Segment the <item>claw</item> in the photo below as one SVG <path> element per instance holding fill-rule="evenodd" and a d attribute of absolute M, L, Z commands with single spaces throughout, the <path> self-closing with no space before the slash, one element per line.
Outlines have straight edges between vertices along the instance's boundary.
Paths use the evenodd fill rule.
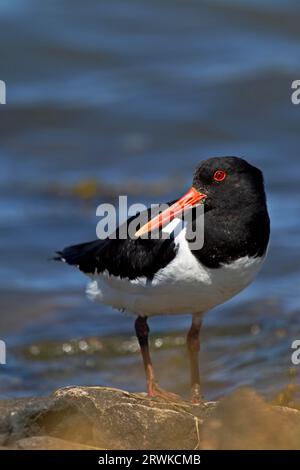
<path fill-rule="evenodd" d="M 157 397 L 167 401 L 175 402 L 182 401 L 182 398 L 178 395 L 172 392 L 167 391 L 159 387 L 158 383 L 153 383 L 148 389 L 148 396 L 152 398 L 153 397 Z"/>

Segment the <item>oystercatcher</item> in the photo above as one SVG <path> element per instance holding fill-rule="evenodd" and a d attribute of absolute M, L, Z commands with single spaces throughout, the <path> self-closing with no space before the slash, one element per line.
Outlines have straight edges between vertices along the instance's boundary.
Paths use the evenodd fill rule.
<path fill-rule="evenodd" d="M 147 318 L 153 315 L 191 313 L 193 322 L 187 336 L 187 344 L 190 362 L 192 402 L 197 403 L 202 402 L 198 354 L 200 346 L 199 335 L 203 316 L 207 311 L 233 297 L 251 283 L 260 269 L 265 258 L 269 240 L 270 226 L 262 172 L 243 159 L 229 156 L 209 158 L 196 168 L 191 188 L 181 199 L 169 203 L 165 210 L 141 226 L 133 237 L 119 239 L 117 230 L 115 239 L 98 240 L 68 247 L 61 251 L 56 258 L 76 267 L 92 279 L 86 291 L 90 297 L 118 309 L 136 314 L 135 328 L 143 359 L 147 382 L 148 395 L 176 399 L 175 395 L 160 388 L 155 378 L 149 350 Z M 196 216 L 192 216 L 186 224 L 182 224 L 180 231 L 173 229 L 175 220 L 181 220 L 186 209 L 191 211 L 200 204 L 204 204 L 204 245 L 196 250 L 187 236 L 188 229 L 196 222 Z M 155 230 L 164 230 L 169 227 L 170 237 L 143 238 Z M 127 228 L 133 218 L 127 220 Z"/>

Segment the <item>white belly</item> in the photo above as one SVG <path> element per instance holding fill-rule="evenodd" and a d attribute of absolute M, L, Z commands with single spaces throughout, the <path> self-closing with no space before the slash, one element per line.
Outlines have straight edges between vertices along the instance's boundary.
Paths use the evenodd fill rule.
<path fill-rule="evenodd" d="M 92 276 L 92 281 L 87 288 L 87 295 L 91 298 L 118 309 L 124 310 L 142 316 L 149 316 L 167 314 L 194 313 L 204 313 L 215 306 L 231 298 L 250 284 L 258 272 L 265 258 L 251 258 L 247 257 L 241 258 L 230 264 L 216 269 L 207 268 L 198 262 L 189 249 L 185 236 L 184 228 L 174 240 L 178 247 L 178 252 L 176 256 L 167 266 L 156 273 L 152 281 L 147 281 L 146 277 L 133 280 L 111 276 L 106 272 Z"/>

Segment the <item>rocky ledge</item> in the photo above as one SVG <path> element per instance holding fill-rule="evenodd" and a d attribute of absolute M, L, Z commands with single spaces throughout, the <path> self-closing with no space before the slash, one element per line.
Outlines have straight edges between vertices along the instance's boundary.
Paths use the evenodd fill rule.
<path fill-rule="evenodd" d="M 140 393 L 130 393 L 120 390 L 104 387 L 69 387 L 58 390 L 49 397 L 29 398 L 0 401 L 0 449 L 168 449 L 278 449 L 283 448 L 300 449 L 300 412 L 295 409 L 267 404 L 264 399 L 251 390 L 240 390 L 216 403 L 208 402 L 198 406 L 187 402 L 171 403 L 155 399 L 151 399 Z"/>

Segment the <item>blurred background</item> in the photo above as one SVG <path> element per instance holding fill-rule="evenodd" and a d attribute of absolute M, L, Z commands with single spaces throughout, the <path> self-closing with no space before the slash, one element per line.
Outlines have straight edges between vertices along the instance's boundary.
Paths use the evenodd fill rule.
<path fill-rule="evenodd" d="M 0 397 L 45 394 L 60 386 L 75 384 L 108 385 L 134 391 L 145 390 L 144 375 L 133 328 L 133 318 L 87 300 L 84 294 L 86 279 L 81 273 L 67 266 L 49 261 L 54 251 L 67 245 L 96 238 L 96 206 L 102 202 L 116 203 L 119 194 L 128 194 L 130 202 L 152 203 L 172 199 L 189 187 L 194 166 L 203 158 L 218 155 L 236 155 L 244 157 L 264 171 L 272 225 L 272 236 L 268 259 L 256 282 L 236 298 L 208 314 L 204 325 L 201 358 L 205 398 L 215 399 L 242 385 L 250 385 L 271 399 L 292 381 L 298 383 L 297 368 L 291 369 L 291 342 L 300 338 L 300 192 L 299 177 L 300 107 L 291 103 L 291 82 L 300 78 L 299 48 L 300 32 L 299 1 L 259 0 L 150 0 L 54 0 L 41 2 L 37 0 L 0 0 L 0 78 L 7 84 L 7 104 L 0 107 L 0 338 L 7 342 L 7 366 L 0 366 Z M 153 359 L 163 386 L 187 397 L 189 386 L 187 360 L 184 342 L 190 317 L 151 318 Z"/>

